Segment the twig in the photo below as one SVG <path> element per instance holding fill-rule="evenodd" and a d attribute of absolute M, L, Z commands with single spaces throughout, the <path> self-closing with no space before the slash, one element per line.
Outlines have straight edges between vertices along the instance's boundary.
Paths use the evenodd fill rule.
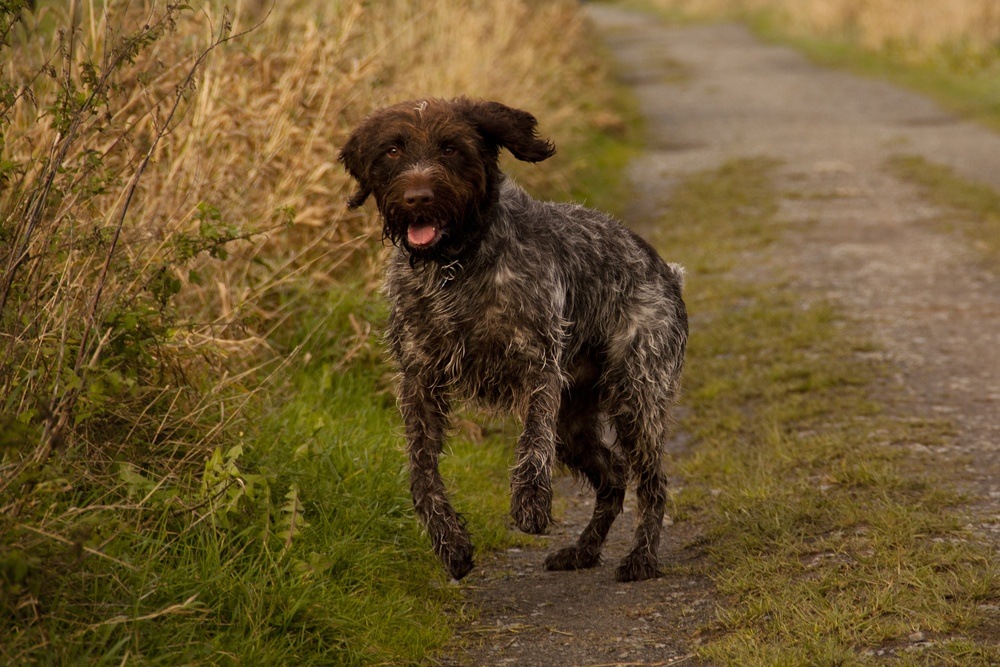
<path fill-rule="evenodd" d="M 175 604 L 155 612 L 136 617 L 117 616 L 98 623 L 87 626 L 82 632 L 91 631 L 103 626 L 114 625 L 151 620 L 167 615 L 179 613 L 195 613 L 199 611 L 202 613 L 208 613 L 207 610 L 191 610 L 189 608 L 199 595 L 195 593 L 182 603 Z"/>
<path fill-rule="evenodd" d="M 652 662 L 623 662 L 603 663 L 595 665 L 590 665 L 587 667 L 671 667 L 678 665 L 695 657 L 694 653 L 681 656 L 677 656 L 666 661 Z"/>
<path fill-rule="evenodd" d="M 568 632 L 559 630 L 555 628 L 551 627 L 545 628 L 551 633 L 557 634 L 570 637 L 576 637 L 575 633 Z"/>

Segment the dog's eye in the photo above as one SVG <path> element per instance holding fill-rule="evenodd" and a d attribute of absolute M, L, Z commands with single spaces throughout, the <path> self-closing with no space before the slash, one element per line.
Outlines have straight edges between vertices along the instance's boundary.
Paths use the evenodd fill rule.
<path fill-rule="evenodd" d="M 401 152 L 397 146 L 392 146 L 387 149 L 386 154 L 390 157 L 396 158 L 400 156 Z"/>
<path fill-rule="evenodd" d="M 456 151 L 455 147 L 450 145 L 444 145 L 441 150 L 441 154 L 445 157 L 455 155 Z"/>

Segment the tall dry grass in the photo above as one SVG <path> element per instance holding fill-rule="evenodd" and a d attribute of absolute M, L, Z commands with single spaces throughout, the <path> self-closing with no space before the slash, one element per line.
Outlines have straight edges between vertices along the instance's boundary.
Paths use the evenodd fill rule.
<path fill-rule="evenodd" d="M 156 485 L 183 485 L 238 428 L 241 411 L 269 367 L 295 362 L 286 352 L 271 349 L 268 336 L 294 313 L 297 294 L 338 290 L 345 267 L 373 272 L 380 233 L 373 211 L 347 212 L 348 179 L 335 158 L 348 130 L 378 105 L 416 96 L 480 95 L 530 109 L 559 144 L 573 144 L 593 118 L 595 81 L 601 74 L 574 2 L 515 0 L 296 0 L 275 4 L 238 0 L 229 12 L 216 0 L 188 6 L 153 0 L 41 0 L 28 12 L 24 0 L 0 0 L 0 424 L 0 565 L 19 574 L 0 590 L 3 604 L 28 616 L 39 611 L 39 596 L 21 584 L 30 568 L 57 568 L 47 549 L 58 544 L 92 555 L 100 551 L 59 507 L 88 502 L 141 511 L 142 500 L 119 498 L 123 481 L 137 470 Z M 566 160 L 543 171 L 522 171 L 522 177 L 550 191 L 565 183 L 572 164 Z M 179 504 L 203 508 L 205 498 L 180 496 Z"/>
<path fill-rule="evenodd" d="M 170 4 L 85 1 L 43 4 L 13 28 L 3 76 L 15 95 L 4 109 L 3 160 L 9 167 L 0 200 L 6 246 L 3 253 L 5 305 L 0 392 L 6 414 L 27 422 L 52 419 L 59 406 L 49 399 L 82 382 L 122 332 L 114 329 L 123 303 L 148 327 L 167 327 L 149 365 L 167 367 L 167 361 L 193 351 L 201 362 L 258 346 L 277 315 L 261 307 L 260 295 L 289 282 L 322 289 L 334 286 L 333 269 L 369 246 L 378 232 L 372 212 L 348 213 L 343 204 L 349 183 L 335 156 L 348 130 L 376 106 L 414 96 L 480 95 L 531 108 L 561 141 L 571 141 L 585 119 L 586 90 L 595 62 L 581 55 L 582 25 L 572 2 L 478 1 L 292 2 L 270 10 L 253 2 L 228 16 L 219 3 L 208 3 L 194 11 L 172 9 Z M 78 119 L 67 120 L 70 108 L 58 109 L 71 94 L 87 96 L 95 86 L 84 66 L 102 68 L 132 38 L 150 42 L 106 74 L 111 81 Z M 72 377 L 59 376 L 69 357 Z"/>
<path fill-rule="evenodd" d="M 660 6 L 703 14 L 713 14 L 737 10 L 775 10 L 793 31 L 801 35 L 846 36 L 873 51 L 888 51 L 914 61 L 934 59 L 944 55 L 957 60 L 995 61 L 1000 53 L 1000 3 L 991 0 L 665 0 L 653 0 Z"/>

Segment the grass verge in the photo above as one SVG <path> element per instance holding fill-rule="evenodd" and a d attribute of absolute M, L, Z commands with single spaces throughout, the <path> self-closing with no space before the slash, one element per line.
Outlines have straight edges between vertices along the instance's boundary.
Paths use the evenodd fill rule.
<path fill-rule="evenodd" d="M 285 534 L 286 565 L 269 571 L 240 573 L 256 587 L 271 581 L 275 589 L 268 606 L 283 598 L 288 608 L 298 610 L 293 643 L 303 643 L 304 653 L 319 663 L 358 664 L 413 664 L 424 661 L 450 636 L 451 624 L 442 621 L 445 611 L 457 598 L 413 515 L 405 476 L 406 462 L 390 372 L 374 333 L 381 329 L 384 306 L 361 286 L 315 304 L 299 331 L 313 333 L 306 345 L 306 363 L 275 403 L 262 409 L 257 460 L 249 462 L 283 492 L 282 497 L 298 496 L 302 512 L 301 533 Z M 446 478 L 457 478 L 454 502 L 466 517 L 479 549 L 499 548 L 513 542 L 505 524 L 507 488 L 506 477 L 511 451 L 501 436 L 474 437 L 469 430 L 460 430 L 451 440 L 442 468 Z M 288 663 L 294 654 L 261 656 L 260 664 Z M 286 616 L 264 608 L 257 614 L 238 614 L 272 619 Z M 234 635 L 251 639 L 262 634 L 246 627 Z M 242 606 L 256 599 L 252 589 L 239 594 Z M 270 634 L 279 649 L 288 641 L 282 633 Z"/>
<path fill-rule="evenodd" d="M 933 475 L 930 461 L 918 461 L 905 443 L 941 444 L 942 425 L 889 415 L 878 399 L 878 376 L 886 370 L 871 360 L 872 345 L 859 333 L 862 328 L 825 303 L 804 303 L 787 285 L 742 279 L 739 270 L 781 235 L 781 227 L 774 217 L 778 201 L 767 174 L 773 164 L 766 160 L 741 160 L 689 178 L 674 194 L 658 242 L 665 255 L 689 265 L 687 297 L 693 322 L 684 392 L 689 410 L 681 425 L 696 441 L 679 465 L 688 485 L 675 499 L 675 514 L 708 525 L 704 545 L 718 589 L 725 597 L 714 631 L 698 652 L 713 663 L 746 665 L 865 664 L 892 655 L 900 664 L 971 665 L 1000 660 L 996 618 L 987 610 L 1000 599 L 1000 572 L 988 549 L 963 530 L 956 499 Z"/>
<path fill-rule="evenodd" d="M 123 507 L 96 507 L 79 497 L 94 534 L 80 540 L 85 544 L 100 544 L 100 559 L 85 568 L 71 569 L 49 600 L 60 614 L 46 614 L 23 626 L 11 618 L 3 653 L 5 664 L 317 664 L 415 664 L 424 662 L 450 637 L 452 621 L 442 621 L 457 598 L 411 511 L 397 408 L 390 389 L 389 373 L 371 325 L 383 319 L 382 306 L 363 286 L 317 300 L 285 344 L 298 346 L 306 361 L 298 370 L 272 380 L 264 393 L 271 398 L 255 403 L 235 446 L 215 451 L 204 467 L 200 507 L 179 504 L 176 490 L 123 463 L 120 476 L 143 511 L 143 530 L 123 530 Z M 472 437 L 461 431 L 453 438 L 442 470 L 454 482 L 456 506 L 465 514 L 479 549 L 486 550 L 516 543 L 505 525 L 510 434 Z"/>
<path fill-rule="evenodd" d="M 958 231 L 967 237 L 976 249 L 984 254 L 993 266 L 1000 266 L 1000 195 L 990 187 L 968 181 L 956 175 L 950 167 L 933 163 L 920 156 L 901 156 L 893 157 L 886 165 L 890 172 L 903 180 L 917 185 L 926 199 L 934 204 L 948 209 L 948 215 L 942 217 L 939 223 L 949 231 Z"/>

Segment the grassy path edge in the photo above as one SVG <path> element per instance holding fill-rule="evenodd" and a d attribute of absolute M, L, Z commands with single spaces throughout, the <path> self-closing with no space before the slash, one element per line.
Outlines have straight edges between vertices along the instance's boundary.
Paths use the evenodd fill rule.
<path fill-rule="evenodd" d="M 687 298 L 693 317 L 684 402 L 689 410 L 679 426 L 695 438 L 689 454 L 678 461 L 687 485 L 673 497 L 675 518 L 707 524 L 704 545 L 718 589 L 725 596 L 712 637 L 699 648 L 701 657 L 722 664 L 865 664 L 890 653 L 905 664 L 992 664 L 1000 655 L 986 609 L 1000 597 L 1000 576 L 988 550 L 964 530 L 959 501 L 928 464 L 898 445 L 910 442 L 939 443 L 947 437 L 947 425 L 889 412 L 878 379 L 887 369 L 871 359 L 872 345 L 833 303 L 805 303 L 779 275 L 764 283 L 740 279 L 741 266 L 781 240 L 782 226 L 775 218 L 779 196 L 770 175 L 776 165 L 767 159 L 733 160 L 719 169 L 690 176 L 678 187 L 662 220 L 657 243 L 664 254 L 688 264 Z"/>

